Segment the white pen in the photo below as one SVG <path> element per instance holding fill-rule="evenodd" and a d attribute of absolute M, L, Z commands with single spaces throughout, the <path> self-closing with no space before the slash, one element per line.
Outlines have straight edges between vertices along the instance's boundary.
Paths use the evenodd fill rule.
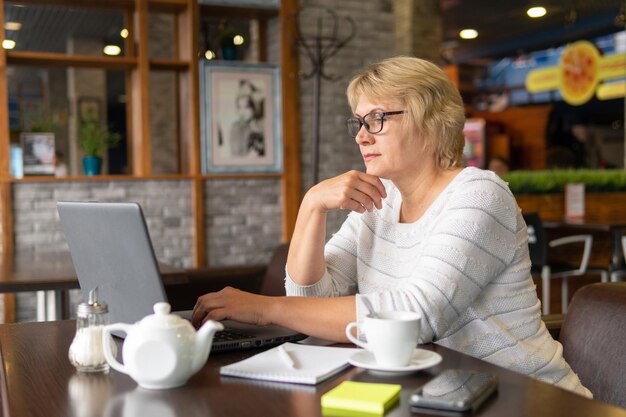
<path fill-rule="evenodd" d="M 281 359 L 285 364 L 291 368 L 296 368 L 296 365 L 289 353 L 290 352 L 286 351 L 283 345 L 278 346 L 278 352 Z"/>

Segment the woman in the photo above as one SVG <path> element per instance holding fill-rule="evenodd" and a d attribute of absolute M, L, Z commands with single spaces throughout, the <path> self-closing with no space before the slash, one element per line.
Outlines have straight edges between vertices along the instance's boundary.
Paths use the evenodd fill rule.
<path fill-rule="evenodd" d="M 349 133 L 354 136 L 364 160 L 367 172 L 351 171 L 320 183 L 309 190 L 302 201 L 288 255 L 286 285 L 287 294 L 300 297 L 266 297 L 244 293 L 230 288 L 200 297 L 194 311 L 194 322 L 198 324 L 207 319 L 232 319 L 260 324 L 275 323 L 315 336 L 345 342 L 344 328 L 348 322 L 361 318 L 372 310 L 411 310 L 422 314 L 420 334 L 421 342 L 434 342 L 591 397 L 562 357 L 562 347 L 550 337 L 541 319 L 540 305 L 530 273 L 526 226 L 513 196 L 505 183 L 492 172 L 462 167 L 464 109 L 460 95 L 447 77 L 437 66 L 418 58 L 400 57 L 385 60 L 370 67 L 350 83 L 347 93 L 354 115 L 347 123 Z M 342 209 L 352 210 L 341 229 L 325 244 L 326 212 Z"/>
<path fill-rule="evenodd" d="M 259 93 L 258 89 L 248 80 L 239 80 L 239 91 L 235 101 L 235 107 L 237 118 L 231 125 L 229 134 L 230 150 L 230 155 L 237 157 L 245 157 L 251 155 L 258 157 L 265 154 L 262 122 L 264 117 L 264 105 L 263 98 L 258 97 Z"/>

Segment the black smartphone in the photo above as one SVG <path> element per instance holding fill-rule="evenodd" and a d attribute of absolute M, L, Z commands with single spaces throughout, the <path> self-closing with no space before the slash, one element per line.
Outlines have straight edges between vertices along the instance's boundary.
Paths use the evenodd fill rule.
<path fill-rule="evenodd" d="M 444 371 L 427 383 L 413 392 L 410 398 L 412 411 L 434 414 L 453 414 L 474 412 L 497 388 L 498 381 L 496 376 L 483 372 L 464 370 L 451 369 Z"/>

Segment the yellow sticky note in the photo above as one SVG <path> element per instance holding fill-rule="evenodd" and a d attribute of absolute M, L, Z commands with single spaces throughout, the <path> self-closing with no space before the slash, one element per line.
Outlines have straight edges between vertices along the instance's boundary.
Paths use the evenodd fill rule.
<path fill-rule="evenodd" d="M 325 416 L 349 417 L 350 416 L 360 417 L 377 416 L 381 416 L 394 405 L 399 399 L 401 386 L 396 384 L 367 383 L 363 382 L 345 381 L 325 394 L 321 398 L 322 411 Z"/>

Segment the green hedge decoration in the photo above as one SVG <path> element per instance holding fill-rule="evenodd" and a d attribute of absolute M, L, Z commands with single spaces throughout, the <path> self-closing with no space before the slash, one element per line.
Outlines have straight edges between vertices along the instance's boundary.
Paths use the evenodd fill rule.
<path fill-rule="evenodd" d="M 508 183 L 511 190 L 514 194 L 534 194 L 557 193 L 563 192 L 564 188 L 567 183 L 584 183 L 586 192 L 617 192 L 626 191 L 626 170 L 603 170 L 581 169 L 579 170 L 570 169 L 566 170 L 528 171 L 511 171 L 501 177 Z"/>

